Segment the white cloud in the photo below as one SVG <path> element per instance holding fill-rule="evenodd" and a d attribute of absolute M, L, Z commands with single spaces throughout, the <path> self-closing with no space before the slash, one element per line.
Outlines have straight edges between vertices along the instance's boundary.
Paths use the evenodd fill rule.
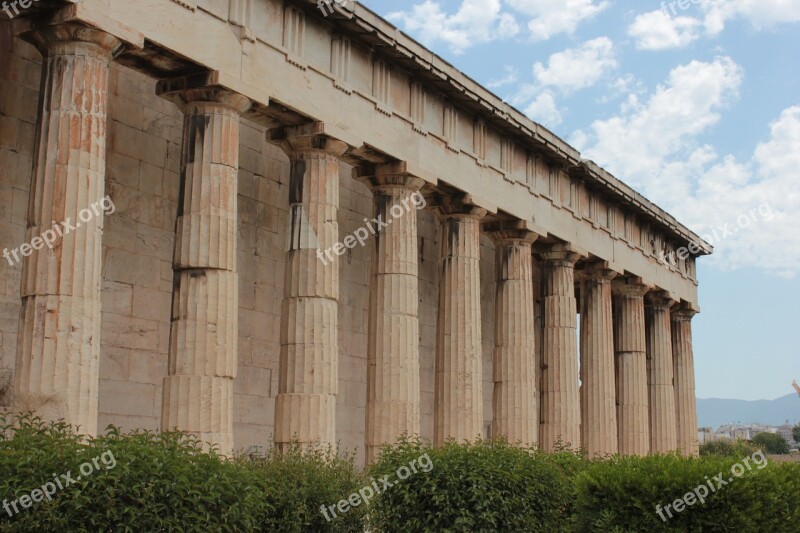
<path fill-rule="evenodd" d="M 422 4 L 413 5 L 410 11 L 398 11 L 387 14 L 388 19 L 402 25 L 404 30 L 417 36 L 426 46 L 438 41 L 446 43 L 454 54 L 462 53 L 471 46 L 513 36 L 519 32 L 519 27 L 512 15 L 501 11 L 500 0 L 464 0 L 456 13 L 450 16 L 442 10 L 439 2 L 425 0 Z"/>
<path fill-rule="evenodd" d="M 603 0 L 563 0 L 559 1 L 547 0 L 506 0 L 507 4 L 512 8 L 532 18 L 527 25 L 534 40 L 546 40 L 560 33 L 572 34 L 580 23 L 592 18 L 609 6 L 610 2 Z"/>
<path fill-rule="evenodd" d="M 638 185 L 642 179 L 658 170 L 664 158 L 681 150 L 698 135 L 717 122 L 720 117 L 718 112 L 731 97 L 735 96 L 742 79 L 742 70 L 729 58 L 718 58 L 710 63 L 695 61 L 672 70 L 665 85 L 659 85 L 647 102 L 642 103 L 636 95 L 631 95 L 623 105 L 622 114 L 607 120 L 595 121 L 591 127 L 596 142 L 587 153 L 588 158 L 611 158 L 614 169 L 629 179 L 632 185 Z"/>
<path fill-rule="evenodd" d="M 763 29 L 786 23 L 795 23 L 800 22 L 800 3 L 796 0 L 702 0 L 701 6 L 705 16 L 704 23 L 709 34 L 716 34 L 723 30 L 726 22 L 736 18 L 742 18 L 746 20 L 756 29 Z"/>
<path fill-rule="evenodd" d="M 769 138 L 758 144 L 750 161 L 741 164 L 732 156 L 728 156 L 699 176 L 697 193 L 686 203 L 683 214 L 699 231 L 717 239 L 715 255 L 708 259 L 710 263 L 723 268 L 752 267 L 763 269 L 785 277 L 792 277 L 800 272 L 800 236 L 796 229 L 800 223 L 800 106 L 795 106 L 784 110 L 771 125 Z M 730 233 L 725 236 L 725 225 Z"/>
<path fill-rule="evenodd" d="M 387 18 L 401 26 L 404 30 L 417 36 L 426 46 L 439 41 L 446 43 L 454 53 L 459 54 L 472 46 L 514 36 L 520 32 L 520 27 L 514 15 L 502 10 L 501 0 L 463 0 L 457 11 L 450 16 L 443 8 L 444 1 L 425 0 L 420 4 L 415 4 L 408 9 L 388 13 Z M 533 40 L 545 40 L 562 33 L 572 34 L 582 22 L 591 19 L 610 5 L 609 0 L 564 0 L 557 2 L 550 0 L 505 0 L 504 4 L 529 20 L 527 26 Z"/>
<path fill-rule="evenodd" d="M 638 49 L 649 50 L 659 50 L 684 47 L 700 37 L 702 24 L 700 20 L 691 17 L 683 16 L 672 17 L 664 11 L 658 10 L 638 15 L 628 29 L 628 35 L 634 38 Z"/>
<path fill-rule="evenodd" d="M 622 96 L 626 96 L 631 94 L 638 95 L 646 92 L 645 83 L 632 74 L 628 73 L 615 79 L 607 84 L 608 92 L 597 99 L 598 103 L 606 104 Z"/>
<path fill-rule="evenodd" d="M 745 19 L 757 31 L 783 24 L 800 22 L 800 3 L 796 0 L 696 0 L 686 1 L 686 7 L 682 10 L 678 0 L 668 0 L 662 4 L 662 9 L 639 14 L 628 29 L 628 34 L 636 39 L 636 48 L 648 50 L 657 50 L 681 48 L 700 38 L 704 32 L 706 36 L 714 36 L 723 31 L 727 22 L 736 19 Z"/>
<path fill-rule="evenodd" d="M 540 123 L 549 128 L 552 128 L 559 125 L 562 121 L 561 113 L 556 103 L 554 95 L 548 90 L 544 90 L 526 107 L 524 111 L 527 116 L 533 120 Z"/>
<path fill-rule="evenodd" d="M 506 74 L 503 78 L 491 81 L 486 84 L 486 87 L 492 89 L 497 89 L 510 84 L 515 83 L 518 79 L 518 72 L 516 67 L 509 65 L 505 65 L 504 70 Z"/>
<path fill-rule="evenodd" d="M 791 276 L 800 272 L 800 235 L 795 229 L 800 226 L 800 106 L 787 108 L 771 126 L 769 137 L 755 148 L 751 160 L 742 163 L 730 155 L 720 156 L 713 147 L 699 142 L 699 138 L 720 120 L 719 113 L 736 93 L 743 76 L 741 69 L 729 58 L 718 58 L 711 63 L 694 62 L 675 68 L 667 80 L 644 103 L 631 94 L 617 116 L 593 123 L 589 131 L 578 131 L 571 139 L 589 157 L 632 185 L 714 244 L 716 253 L 703 261 L 723 269 L 746 267 L 760 268 L 779 275 Z"/>
<path fill-rule="evenodd" d="M 563 119 L 562 112 L 558 107 L 554 90 L 558 90 L 563 94 L 568 94 L 594 85 L 611 71 L 619 66 L 614 54 L 613 42 L 605 36 L 584 43 L 577 47 L 552 54 L 545 65 L 539 62 L 535 63 L 533 67 L 535 82 L 522 84 L 509 100 L 511 104 L 524 109 L 525 114 L 530 118 L 548 127 L 553 128 L 561 124 Z"/>
<path fill-rule="evenodd" d="M 796 175 L 800 170 L 800 126 L 800 106 L 795 106 L 783 111 L 779 119 L 771 125 L 771 138 L 770 142 L 759 145 L 755 153 L 755 158 L 758 163 L 764 177 L 783 175 Z"/>
<path fill-rule="evenodd" d="M 618 63 L 614 56 L 613 42 L 608 37 L 601 37 L 596 39 L 588 41 L 577 47 L 553 54 L 548 58 L 547 67 L 537 61 L 533 68 L 536 79 L 540 85 L 555 87 L 567 93 L 590 87 L 610 71 L 617 69 Z"/>

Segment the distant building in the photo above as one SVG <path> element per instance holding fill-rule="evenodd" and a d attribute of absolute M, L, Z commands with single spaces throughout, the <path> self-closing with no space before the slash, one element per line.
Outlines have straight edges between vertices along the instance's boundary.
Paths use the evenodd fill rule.
<path fill-rule="evenodd" d="M 740 424 L 728 424 L 720 426 L 716 432 L 707 432 L 704 436 L 706 442 L 717 440 L 731 439 L 738 440 L 751 440 L 760 433 L 766 433 L 781 434 L 790 444 L 794 443 L 791 432 L 793 426 L 787 422 L 785 426 L 776 427 L 757 423 L 744 425 Z"/>
<path fill-rule="evenodd" d="M 709 428 L 703 428 L 698 431 L 698 443 L 701 445 L 709 442 L 731 440 L 731 436 L 727 433 L 718 431 L 716 433 Z"/>
<path fill-rule="evenodd" d="M 797 444 L 794 439 L 792 433 L 793 425 L 787 423 L 783 425 L 776 428 L 776 432 L 780 435 L 792 446 Z"/>

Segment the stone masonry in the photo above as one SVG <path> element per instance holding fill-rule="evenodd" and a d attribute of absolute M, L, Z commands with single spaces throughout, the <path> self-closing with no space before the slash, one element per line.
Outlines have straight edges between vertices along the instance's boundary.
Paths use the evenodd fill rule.
<path fill-rule="evenodd" d="M 64 419 L 92 435 L 112 424 L 127 429 L 176 429 L 196 435 L 225 454 L 293 443 L 355 450 L 359 461 L 373 462 L 382 446 L 405 434 L 442 442 L 500 436 L 549 451 L 564 445 L 594 454 L 697 453 L 691 318 L 698 312 L 696 260 L 713 249 L 674 218 L 358 3 L 323 17 L 312 0 L 154 0 L 147 9 L 126 0 L 41 1 L 0 28 L 0 246 L 6 253 L 0 264 L 0 411 L 33 410 L 46 419 Z M 54 224 L 76 219 L 106 194 L 116 209 L 89 218 L 47 246 L 39 238 Z M 674 265 L 658 260 L 684 246 L 690 250 Z M 414 195 L 425 198 L 425 206 L 397 210 Z"/>

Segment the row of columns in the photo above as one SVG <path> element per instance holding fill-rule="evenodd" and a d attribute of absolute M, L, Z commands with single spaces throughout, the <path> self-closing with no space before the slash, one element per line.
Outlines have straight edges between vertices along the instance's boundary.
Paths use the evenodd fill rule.
<path fill-rule="evenodd" d="M 542 262 L 542 357 L 536 360 L 537 332 L 534 319 L 533 243 L 538 237 L 520 221 L 484 225 L 496 246 L 495 348 L 492 434 L 553 451 L 559 444 L 585 447 L 591 454 L 664 452 L 676 449 L 697 453 L 690 308 L 671 309 L 675 302 L 631 279 L 619 279 L 604 263 L 592 263 L 577 271 L 581 297 L 580 382 L 577 332 L 576 265 L 582 256 L 566 244 L 549 244 L 536 251 Z M 182 106 L 184 113 L 180 199 L 176 227 L 169 371 L 163 386 L 162 427 L 190 432 L 229 455 L 233 448 L 233 381 L 236 377 L 238 332 L 237 213 L 239 122 L 252 103 L 247 98 L 217 87 L 193 87 L 171 90 L 167 84 L 160 92 Z M 281 317 L 279 387 L 275 408 L 275 442 L 280 448 L 292 443 L 336 445 L 339 270 L 337 256 L 320 256 L 338 243 L 339 162 L 349 146 L 325 134 L 321 123 L 283 129 L 272 134 L 291 160 L 289 191 L 290 222 Z M 17 407 L 34 409 L 47 418 L 64 418 L 91 435 L 97 431 L 102 215 L 48 249 L 35 252 L 23 263 L 22 310 L 16 379 Z M 28 221 L 28 236 L 38 235 L 54 220 L 77 219 L 78 211 L 104 195 L 108 65 L 121 42 L 102 32 L 66 23 L 34 35 L 44 55 L 42 93 Z M 417 215 L 412 208 L 375 234 L 371 270 L 365 442 L 368 462 L 374 459 L 381 446 L 420 432 Z M 480 274 L 480 224 L 487 211 L 464 197 L 436 196 L 431 203 L 439 218 L 441 233 L 434 400 L 434 444 L 474 438 L 484 433 Z M 386 164 L 362 179 L 373 191 L 375 218 L 390 219 L 389 210 L 418 193 L 424 183 L 397 164 Z"/>

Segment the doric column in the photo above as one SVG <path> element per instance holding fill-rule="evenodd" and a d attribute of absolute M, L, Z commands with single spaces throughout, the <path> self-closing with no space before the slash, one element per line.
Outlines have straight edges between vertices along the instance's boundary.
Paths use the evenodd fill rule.
<path fill-rule="evenodd" d="M 246 97 L 218 88 L 196 88 L 170 94 L 171 98 L 183 106 L 184 118 L 181 170 L 181 193 L 176 229 L 173 267 L 175 278 L 169 353 L 169 374 L 164 380 L 162 403 L 162 431 L 178 430 L 194 434 L 203 442 L 216 446 L 220 453 L 230 455 L 233 450 L 233 384 L 237 371 L 238 324 L 237 205 L 239 159 L 239 128 L 241 114 L 251 106 Z"/>
<path fill-rule="evenodd" d="M 556 244 L 541 248 L 539 254 L 542 260 L 544 325 L 541 407 L 540 446 L 544 451 L 552 452 L 559 441 L 576 449 L 580 448 L 580 398 L 578 384 L 579 376 L 577 346 L 577 313 L 574 282 L 575 263 L 582 256 L 564 244 Z"/>
<path fill-rule="evenodd" d="M 486 214 L 486 210 L 466 202 L 444 197 L 437 209 L 441 225 L 441 247 L 435 372 L 434 423 L 434 446 L 441 446 L 448 438 L 461 441 L 474 439 L 483 433 L 482 351 L 480 284 L 480 220 Z"/>
<path fill-rule="evenodd" d="M 648 382 L 646 348 L 644 296 L 649 288 L 642 284 L 640 279 L 614 280 L 612 288 L 614 293 L 614 311 L 617 411 L 619 443 L 619 454 L 646 456 L 650 449 L 649 415 L 648 406 Z"/>
<path fill-rule="evenodd" d="M 675 303 L 665 291 L 649 292 L 646 297 L 647 332 L 647 355 L 650 429 L 650 453 L 667 453 L 675 450 L 677 446 L 676 431 L 675 392 L 673 380 L 673 362 L 670 317 L 670 309 Z"/>
<path fill-rule="evenodd" d="M 692 330 L 691 321 L 697 311 L 688 306 L 683 306 L 672 311 L 672 350 L 674 362 L 674 381 L 677 427 L 677 446 L 685 456 L 699 455 L 699 449 L 697 437 L 697 418 L 695 388 L 694 365 L 692 342 Z"/>
<path fill-rule="evenodd" d="M 336 444 L 336 400 L 338 389 L 338 337 L 339 257 L 346 249 L 338 243 L 339 161 L 348 148 L 346 144 L 324 134 L 324 124 L 315 123 L 305 126 L 293 127 L 274 133 L 273 140 L 282 137 L 282 147 L 291 160 L 289 191 L 290 216 L 281 322 L 279 389 L 275 407 L 275 444 L 282 449 L 291 442 L 324 447 Z"/>
<path fill-rule="evenodd" d="M 581 378 L 581 443 L 590 456 L 601 456 L 618 453 L 613 327 L 612 296 L 611 281 L 617 274 L 603 263 L 592 263 L 578 273 L 581 284 L 580 372 Z"/>
<path fill-rule="evenodd" d="M 366 419 L 366 464 L 373 463 L 382 445 L 394 443 L 403 433 L 412 436 L 420 434 L 420 363 L 419 358 L 417 209 L 425 205 L 425 201 L 419 190 L 425 182 L 392 165 L 377 167 L 375 175 L 363 179 L 373 190 L 374 217 L 383 222 L 391 221 L 390 225 L 375 233 L 371 268 Z"/>
<path fill-rule="evenodd" d="M 79 427 L 82 433 L 94 435 L 97 430 L 101 309 L 101 241 L 104 211 L 88 209 L 104 197 L 109 63 L 122 46 L 118 39 L 106 33 L 74 24 L 47 27 L 26 36 L 35 43 L 43 54 L 39 116 L 36 129 L 33 173 L 27 217 L 27 241 L 35 246 L 23 262 L 22 303 L 15 377 L 15 411 L 32 410 L 46 420 L 62 419 Z M 41 246 L 43 236 L 50 236 L 51 247 Z"/>
<path fill-rule="evenodd" d="M 496 270 L 497 277 L 495 311 L 495 345 L 493 361 L 493 412 L 492 437 L 505 436 L 511 443 L 520 442 L 526 445 L 537 445 L 539 428 L 537 371 L 534 321 L 532 263 L 532 244 L 538 236 L 517 222 L 489 224 L 484 228 L 492 237 L 495 242 Z"/>

